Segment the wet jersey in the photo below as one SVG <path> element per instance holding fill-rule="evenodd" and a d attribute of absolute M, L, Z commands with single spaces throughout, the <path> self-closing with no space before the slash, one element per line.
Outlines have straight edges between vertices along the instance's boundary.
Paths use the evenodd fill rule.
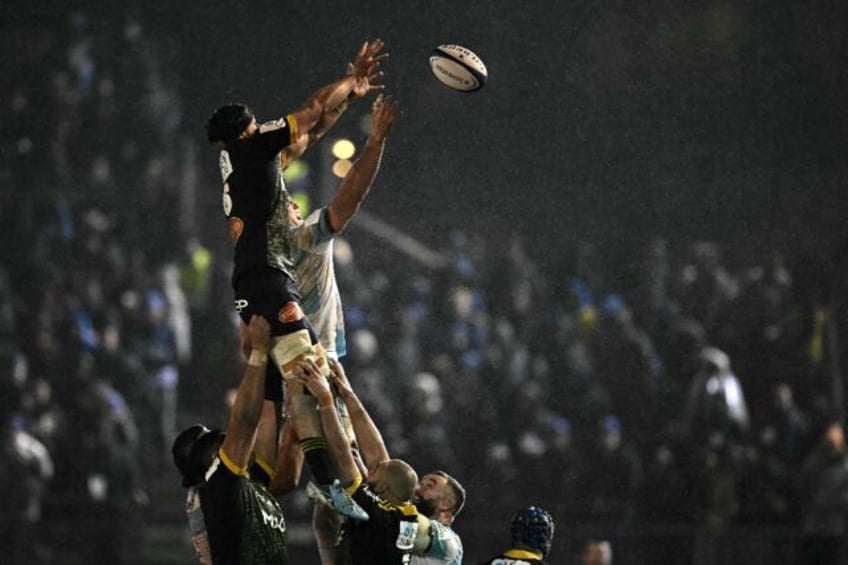
<path fill-rule="evenodd" d="M 190 491 L 189 496 L 196 495 L 200 500 L 200 506 L 213 565 L 269 563 L 287 564 L 286 527 L 282 510 L 278 501 L 261 485 L 250 479 L 245 471 L 237 468 L 231 463 L 221 450 L 206 475 L 206 481 Z M 198 521 L 199 517 L 189 514 L 190 520 Z"/>
<path fill-rule="evenodd" d="M 398 506 L 390 504 L 378 497 L 360 477 L 348 490 L 354 499 L 369 515 L 369 520 L 362 522 L 345 521 L 342 527 L 337 545 L 337 564 L 342 565 L 398 565 L 410 563 L 411 554 L 418 526 L 417 510 L 414 505 L 409 504 Z"/>
<path fill-rule="evenodd" d="M 546 565 L 546 562 L 538 558 L 536 553 L 518 549 L 510 549 L 499 556 L 483 563 L 483 565 Z"/>
<path fill-rule="evenodd" d="M 459 535 L 449 526 L 431 520 L 430 525 L 430 544 L 426 551 L 423 555 L 413 555 L 411 561 L 411 565 L 461 565 L 463 557 L 463 547 Z"/>
<path fill-rule="evenodd" d="M 301 226 L 292 229 L 291 237 L 294 249 L 294 260 L 298 290 L 301 297 L 303 310 L 313 326 L 317 337 L 329 356 L 338 359 L 346 354 L 344 322 L 341 298 L 334 273 L 333 252 L 333 238 L 335 234 L 330 224 L 327 208 L 320 208 L 308 216 Z"/>
<path fill-rule="evenodd" d="M 279 160 L 279 152 L 292 143 L 296 135 L 296 123 L 289 117 L 262 124 L 255 134 L 248 138 L 231 141 L 220 154 L 220 167 L 223 185 L 223 208 L 227 219 L 229 232 L 235 247 L 233 276 L 234 282 L 242 272 L 259 267 L 271 267 L 282 271 L 293 279 L 293 269 L 287 205 L 290 197 L 286 189 Z"/>

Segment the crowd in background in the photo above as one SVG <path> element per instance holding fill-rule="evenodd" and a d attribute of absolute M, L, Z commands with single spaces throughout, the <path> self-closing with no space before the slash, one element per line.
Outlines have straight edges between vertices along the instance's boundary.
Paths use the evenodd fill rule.
<path fill-rule="evenodd" d="M 440 251 L 447 267 L 437 270 L 401 256 L 387 262 L 368 257 L 380 244 L 352 227 L 350 239 L 338 241 L 336 264 L 348 331 L 347 372 L 387 440 L 390 451 L 422 472 L 443 467 L 468 487 L 470 503 L 456 523 L 470 554 L 492 546 L 474 533 L 491 530 L 490 520 L 532 503 L 547 507 L 557 520 L 558 552 L 570 553 L 575 532 L 619 543 L 618 562 L 728 563 L 728 552 L 773 552 L 772 564 L 785 557 L 780 547 L 725 541 L 755 527 L 787 532 L 791 549 L 806 535 L 846 535 L 848 472 L 838 439 L 826 444 L 830 423 L 842 421 L 828 293 L 814 292 L 791 258 L 765 247 L 655 238 L 624 259 L 612 260 L 603 245 L 577 241 L 542 253 L 516 236 L 491 237 L 455 230 Z M 197 218 L 195 195 L 197 137 L 183 134 L 182 103 L 161 57 L 137 21 L 94 31 L 82 13 L 29 36 L 2 110 L 3 187 L 0 208 L 4 237 L 0 275 L 0 421 L 3 430 L 0 481 L 5 508 L 0 535 L 13 563 L 131 563 L 140 559 L 139 536 L 145 522 L 163 514 L 181 516 L 181 500 L 155 498 L 163 483 L 178 483 L 167 452 L 182 414 L 204 414 L 236 381 L 240 364 L 228 288 L 226 248 L 201 234 L 216 233 L 221 217 Z M 308 508 L 294 506 L 291 521 L 308 521 Z M 648 544 L 649 539 L 677 539 L 678 543 Z"/>

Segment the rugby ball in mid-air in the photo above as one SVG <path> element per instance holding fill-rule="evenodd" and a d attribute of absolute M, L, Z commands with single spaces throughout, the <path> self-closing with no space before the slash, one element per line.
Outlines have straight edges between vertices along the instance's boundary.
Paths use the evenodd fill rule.
<path fill-rule="evenodd" d="M 471 50 L 461 46 L 444 44 L 438 46 L 432 51 L 429 61 L 431 70 L 437 79 L 450 88 L 464 92 L 472 92 L 480 89 L 486 84 L 488 76 L 486 67 L 482 60 Z"/>

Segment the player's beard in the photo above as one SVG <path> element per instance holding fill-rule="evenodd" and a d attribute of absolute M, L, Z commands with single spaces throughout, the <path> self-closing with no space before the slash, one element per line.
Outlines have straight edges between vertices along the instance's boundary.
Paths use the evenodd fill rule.
<path fill-rule="evenodd" d="M 431 517 L 435 515 L 437 507 L 437 501 L 424 499 L 416 497 L 412 500 L 420 514 L 427 517 Z"/>

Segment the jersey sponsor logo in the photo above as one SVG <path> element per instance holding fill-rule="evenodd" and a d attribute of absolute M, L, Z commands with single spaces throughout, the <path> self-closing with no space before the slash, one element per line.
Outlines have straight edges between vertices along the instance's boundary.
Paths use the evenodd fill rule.
<path fill-rule="evenodd" d="M 272 514 L 267 513 L 264 509 L 261 509 L 263 520 L 264 525 L 268 526 L 273 529 L 275 529 L 282 533 L 285 533 L 285 522 L 283 516 L 276 516 Z"/>
<path fill-rule="evenodd" d="M 264 123 L 259 126 L 259 133 L 265 133 L 277 130 L 288 127 L 288 124 L 284 118 L 279 119 L 270 121 Z"/>
<path fill-rule="evenodd" d="M 281 310 L 279 311 L 278 318 L 281 323 L 290 323 L 302 320 L 304 316 L 303 312 L 300 306 L 297 302 L 292 301 L 285 304 Z"/>
<path fill-rule="evenodd" d="M 415 522 L 401 521 L 399 524 L 399 533 L 395 543 L 397 548 L 403 551 L 410 551 L 413 547 L 417 532 L 418 526 L 417 521 Z"/>
<path fill-rule="evenodd" d="M 238 299 L 234 301 L 235 309 L 240 313 L 246 308 L 247 308 L 249 304 L 248 300 L 244 299 Z"/>

